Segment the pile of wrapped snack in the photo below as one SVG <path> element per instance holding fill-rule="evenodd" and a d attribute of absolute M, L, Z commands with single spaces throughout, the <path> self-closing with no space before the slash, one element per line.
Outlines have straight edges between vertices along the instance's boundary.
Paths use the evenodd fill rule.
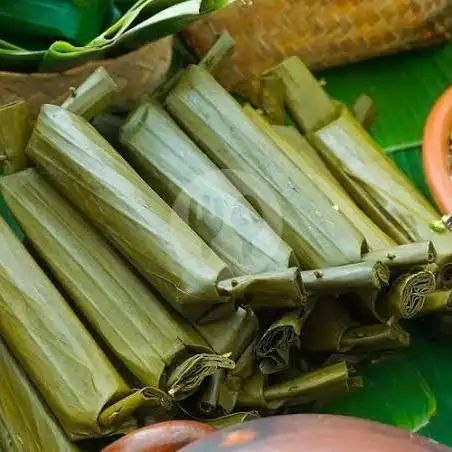
<path fill-rule="evenodd" d="M 363 384 L 352 365 L 410 345 L 410 337 L 402 321 L 427 315 L 447 323 L 452 281 L 452 233 L 440 222 L 438 215 L 378 147 L 354 114 L 330 98 L 298 58 L 288 59 L 258 80 L 253 105 L 240 105 L 213 77 L 228 47 L 222 39 L 198 66 L 190 66 L 146 99 L 123 121 L 105 113 L 118 88 L 103 69 L 97 71 L 60 106 L 45 104 L 33 126 L 24 102 L 13 102 L 0 108 L 0 159 L 6 175 L 0 179 L 2 195 L 25 237 L 23 244 L 4 220 L 0 220 L 0 383 L 0 445 L 11 451 L 26 443 L 29 451 L 75 450 L 77 440 L 112 436 L 151 422 L 172 418 L 197 418 L 221 426 L 294 407 L 309 411 Z"/>

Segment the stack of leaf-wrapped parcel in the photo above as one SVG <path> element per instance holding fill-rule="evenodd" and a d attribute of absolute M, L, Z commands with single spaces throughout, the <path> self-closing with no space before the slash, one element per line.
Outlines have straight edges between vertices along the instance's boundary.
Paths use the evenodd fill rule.
<path fill-rule="evenodd" d="M 440 330 L 448 331 L 451 315 L 452 236 L 437 214 L 387 159 L 362 126 L 345 107 L 333 101 L 299 60 L 289 59 L 263 76 L 261 102 L 242 106 L 216 82 L 213 73 L 220 62 L 214 51 L 205 62 L 188 68 L 141 103 L 125 118 L 109 118 L 108 108 L 118 89 L 104 70 L 98 70 L 61 105 L 44 105 L 34 123 L 22 101 L 0 107 L 0 165 L 5 169 L 0 185 L 5 202 L 26 238 L 24 242 L 0 219 L 0 356 L 3 386 L 0 396 L 0 449 L 19 451 L 77 450 L 81 440 L 112 437 L 144 424 L 170 418 L 198 418 L 219 427 L 288 409 L 312 410 L 364 384 L 353 366 L 410 346 L 406 321 L 418 317 L 434 320 Z M 280 124 L 286 106 L 297 127 Z M 103 137 L 101 124 L 109 124 Z"/>

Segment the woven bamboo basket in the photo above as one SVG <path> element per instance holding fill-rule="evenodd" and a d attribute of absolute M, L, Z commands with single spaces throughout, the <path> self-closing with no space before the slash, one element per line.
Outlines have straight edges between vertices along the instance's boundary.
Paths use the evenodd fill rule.
<path fill-rule="evenodd" d="M 72 87 L 77 87 L 99 66 L 104 66 L 121 88 L 116 103 L 118 107 L 128 108 L 145 92 L 151 90 L 164 79 L 171 64 L 173 37 L 167 37 L 160 40 L 150 43 L 135 51 L 110 60 L 91 61 L 83 65 L 61 73 L 38 73 L 26 74 L 20 73 L 0 72 L 0 102 L 6 102 L 18 96 L 27 101 L 32 114 L 37 115 L 42 104 L 49 103 L 58 103 L 66 97 Z"/>
<path fill-rule="evenodd" d="M 236 41 L 236 49 L 231 65 L 218 76 L 225 87 L 241 91 L 246 82 L 281 61 L 284 57 L 297 55 L 312 69 L 320 69 L 352 62 L 384 54 L 436 43 L 447 38 L 452 26 L 452 2 L 448 0 L 237 0 L 224 8 L 193 23 L 184 30 L 184 35 L 188 43 L 200 56 L 204 54 L 218 34 L 227 30 Z"/>

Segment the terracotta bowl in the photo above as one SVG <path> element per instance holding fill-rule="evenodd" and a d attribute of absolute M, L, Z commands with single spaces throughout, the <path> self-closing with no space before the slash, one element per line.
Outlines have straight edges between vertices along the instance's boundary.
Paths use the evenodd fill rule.
<path fill-rule="evenodd" d="M 452 213 L 452 184 L 449 163 L 449 151 L 450 139 L 452 131 L 452 86 L 444 93 L 436 103 L 429 116 L 424 130 L 423 147 L 423 166 L 425 175 L 432 195 L 442 213 L 446 215 Z"/>
<path fill-rule="evenodd" d="M 162 423 L 142 429 L 125 437 L 107 448 L 102 452 L 173 452 L 177 451 L 186 452 L 271 452 L 279 451 L 294 452 L 452 452 L 452 450 L 435 442 L 399 429 L 364 420 L 348 417 L 321 415 L 307 415 L 303 414 L 268 418 L 252 421 L 213 433 L 214 428 L 192 421 L 177 421 Z"/>

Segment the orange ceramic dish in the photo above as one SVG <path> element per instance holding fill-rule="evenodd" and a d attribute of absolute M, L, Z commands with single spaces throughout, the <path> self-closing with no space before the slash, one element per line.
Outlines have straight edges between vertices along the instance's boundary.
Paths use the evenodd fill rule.
<path fill-rule="evenodd" d="M 452 87 L 446 91 L 436 103 L 429 116 L 424 130 L 423 149 L 423 166 L 425 175 L 431 192 L 439 208 L 443 214 L 447 215 L 452 213 L 452 183 L 450 175 L 449 162 L 449 146 L 452 129 Z"/>

